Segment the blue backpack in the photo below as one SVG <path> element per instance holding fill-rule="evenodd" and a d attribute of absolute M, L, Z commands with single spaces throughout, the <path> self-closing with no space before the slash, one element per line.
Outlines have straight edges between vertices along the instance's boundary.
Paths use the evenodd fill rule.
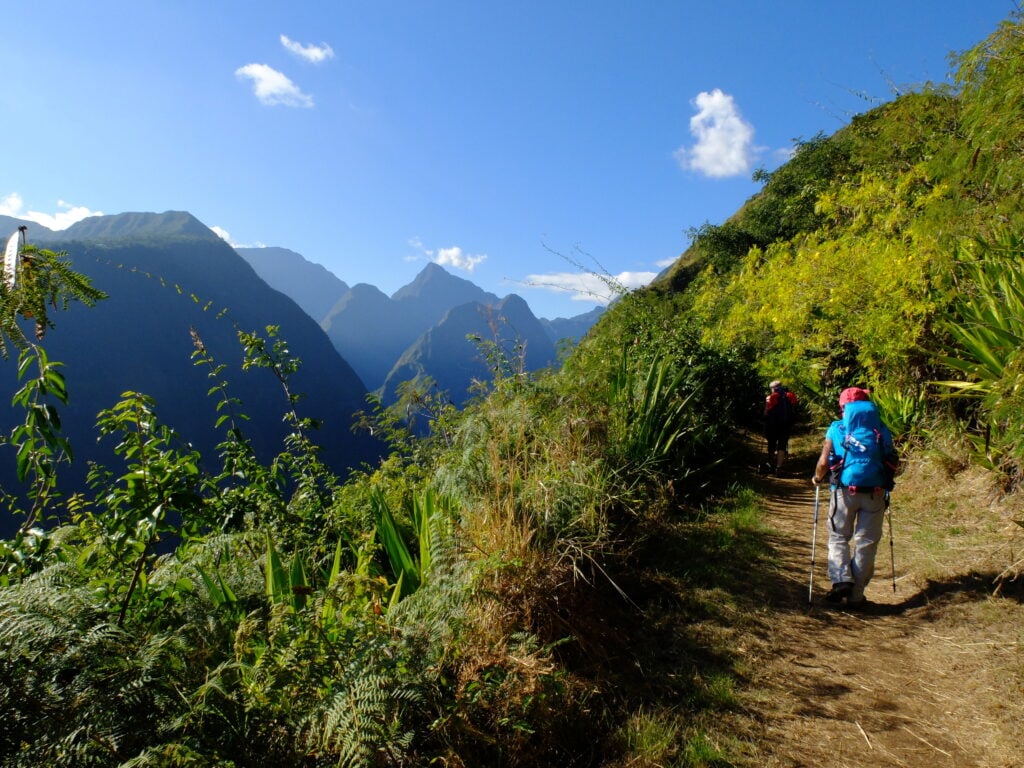
<path fill-rule="evenodd" d="M 875 404 L 869 401 L 853 401 L 845 405 L 842 420 L 834 422 L 829 430 L 828 435 L 832 442 L 833 454 L 830 464 L 833 484 L 847 487 L 853 492 L 878 488 L 892 491 L 897 463 L 896 453 L 890 431 L 883 424 Z"/>

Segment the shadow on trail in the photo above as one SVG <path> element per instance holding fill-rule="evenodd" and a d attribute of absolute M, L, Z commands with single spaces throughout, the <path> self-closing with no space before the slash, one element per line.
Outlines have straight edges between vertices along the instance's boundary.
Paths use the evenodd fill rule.
<path fill-rule="evenodd" d="M 809 482 L 802 482 L 803 478 L 810 478 L 813 471 L 813 457 L 803 456 L 782 478 L 769 475 L 752 476 L 751 484 L 761 494 L 767 524 L 773 529 L 764 537 L 775 557 L 766 559 L 774 568 L 757 576 L 770 586 L 768 591 L 780 599 L 774 607 L 816 611 L 856 613 L 864 617 L 900 615 L 910 611 L 921 611 L 926 621 L 929 609 L 957 602 L 980 601 L 995 597 L 1024 603 L 1024 579 L 1000 580 L 998 573 L 973 571 L 939 580 L 929 579 L 925 587 L 906 597 L 873 603 L 856 611 L 830 606 L 821 602 L 822 590 L 828 587 L 822 567 L 827 557 L 829 491 L 823 487 L 818 498 L 817 523 L 815 527 L 815 495 Z M 891 578 L 888 549 L 890 532 L 886 530 L 879 548 L 875 583 Z M 811 584 L 812 556 L 814 563 L 814 601 L 809 603 L 808 598 Z"/>
<path fill-rule="evenodd" d="M 724 705 L 715 689 L 715 680 L 742 677 L 742 657 L 731 643 L 723 640 L 738 617 L 747 611 L 757 599 L 750 589 L 750 567 L 772 557 L 763 535 L 739 527 L 721 526 L 699 513 L 688 520 L 651 524 L 632 552 L 631 563 L 644 563 L 642 570 L 620 570 L 613 576 L 637 610 L 632 621 L 620 625 L 622 644 L 619 649 L 628 662 L 620 667 L 620 675 L 633 678 L 631 685 L 621 688 L 638 697 L 638 704 L 655 696 L 659 701 L 704 710 Z"/>
<path fill-rule="evenodd" d="M 815 492 L 809 481 L 816 456 L 806 453 L 792 458 L 783 477 L 744 472 L 722 479 L 713 512 L 680 507 L 677 514 L 638 519 L 626 538 L 632 542 L 628 550 L 603 562 L 601 574 L 595 574 L 593 591 L 571 590 L 556 606 L 557 619 L 543 640 L 555 643 L 568 635 L 576 640 L 558 646 L 555 652 L 598 690 L 608 691 L 625 709 L 638 711 L 654 705 L 702 716 L 735 710 L 739 705 L 729 686 L 753 683 L 760 671 L 750 666 L 751 637 L 771 648 L 781 642 L 780 631 L 786 633 L 795 671 L 790 687 L 806 691 L 805 708 L 850 692 L 845 681 L 821 680 L 819 662 L 803 656 L 809 648 L 804 641 L 815 625 L 840 627 L 915 610 L 919 620 L 930 621 L 929 610 L 937 611 L 955 601 L 982 601 L 995 591 L 994 575 L 976 573 L 931 583 L 914 594 L 861 611 L 824 607 L 820 600 L 828 585 L 825 573 L 828 506 L 827 489 L 819 493 L 813 605 L 809 601 Z M 736 514 L 730 514 L 730 494 L 745 486 L 754 490 L 759 515 L 742 515 L 743 501 L 737 502 Z M 862 652 L 870 655 L 878 638 L 870 632 L 853 640 L 844 633 L 842 642 L 863 644 Z M 1011 595 L 1004 586 L 1002 595 L 1020 601 L 1023 591 L 1018 584 Z M 903 631 L 901 622 L 886 622 L 893 637 Z M 887 565 L 880 562 L 879 582 L 888 578 Z M 877 711 L 886 711 L 886 701 L 874 702 Z"/>
<path fill-rule="evenodd" d="M 829 490 L 823 487 L 818 498 L 818 519 L 815 527 L 815 493 L 808 480 L 813 472 L 813 461 L 805 458 L 782 478 L 769 475 L 752 476 L 749 481 L 762 497 L 762 504 L 767 523 L 772 529 L 764 536 L 774 557 L 766 560 L 780 567 L 789 566 L 790 575 L 758 573 L 758 578 L 773 580 L 776 587 L 790 583 L 794 607 L 806 609 L 812 561 L 812 546 L 816 566 L 815 587 L 824 586 L 822 567 L 827 557 Z M 924 588 L 898 602 L 888 602 L 874 605 L 870 613 L 874 615 L 890 615 L 927 607 L 934 602 L 955 599 L 980 600 L 996 596 L 1024 603 L 1024 580 L 1000 581 L 996 572 L 984 573 L 973 571 L 944 580 L 929 580 Z M 876 583 L 889 577 L 889 533 L 886 528 L 878 553 L 878 569 L 875 575 Z M 816 608 L 821 596 L 816 588 L 815 599 Z"/>
<path fill-rule="evenodd" d="M 898 604 L 877 605 L 875 615 L 888 615 L 899 614 L 911 610 L 931 607 L 937 604 L 947 605 L 952 602 L 982 601 L 994 597 L 1011 600 L 1024 604 L 1024 582 L 1020 581 L 1000 582 L 996 573 L 981 573 L 973 571 L 943 580 L 928 580 L 926 587 Z"/>

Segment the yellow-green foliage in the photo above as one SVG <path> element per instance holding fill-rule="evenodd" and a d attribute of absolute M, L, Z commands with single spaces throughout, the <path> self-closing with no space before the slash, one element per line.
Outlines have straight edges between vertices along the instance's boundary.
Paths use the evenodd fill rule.
<path fill-rule="evenodd" d="M 1024 222 L 1024 16 L 1016 11 L 986 40 L 959 56 L 958 90 L 932 88 L 902 96 L 855 119 L 835 135 L 798 144 L 795 158 L 777 171 L 757 174 L 766 186 L 723 225 L 702 227 L 686 260 L 689 284 L 673 276 L 664 287 L 682 289 L 687 324 L 702 328 L 705 345 L 744 351 L 765 378 L 782 376 L 826 409 L 838 389 L 855 383 L 871 385 L 881 406 L 902 430 L 916 430 L 930 417 L 958 413 L 978 435 L 978 446 L 1013 476 L 1024 445 L 1017 426 L 1017 310 L 1010 284 Z M 980 242 L 987 266 L 980 271 L 956 255 L 969 252 Z M 950 411 L 945 399 L 951 390 L 957 395 L 985 395 Z M 993 266 L 999 254 L 1012 254 L 1008 263 Z M 959 384 L 936 388 L 939 381 Z"/>
<path fill-rule="evenodd" d="M 709 273 L 696 289 L 694 309 L 701 316 L 709 341 L 758 348 L 763 375 L 783 375 L 815 390 L 821 385 L 842 385 L 853 376 L 874 383 L 894 375 L 906 379 L 913 373 L 918 347 L 942 296 L 934 291 L 933 275 L 941 270 L 946 257 L 935 235 L 919 222 L 928 205 L 949 193 L 943 185 L 932 185 L 922 169 L 914 168 L 892 184 L 872 174 L 863 174 L 854 185 L 842 185 L 822 197 L 817 208 L 829 219 L 825 228 L 761 249 L 753 249 L 727 283 L 716 281 Z"/>
<path fill-rule="evenodd" d="M 752 350 L 764 377 L 783 376 L 810 392 L 828 392 L 854 382 L 866 383 L 898 397 L 917 398 L 923 383 L 937 375 L 936 352 L 944 348 L 954 274 L 954 253 L 964 242 L 1009 225 L 1016 232 L 1024 226 L 1019 198 L 1024 172 L 1024 27 L 1016 13 L 988 40 L 963 55 L 958 79 L 961 94 L 931 90 L 908 94 L 859 117 L 834 136 L 801 144 L 793 162 L 766 176 L 766 187 L 723 227 L 707 227 L 697 234 L 695 249 L 704 256 L 707 267 L 687 289 L 694 324 L 704 328 L 704 339 L 709 344 Z M 814 218 L 803 215 L 799 232 L 776 231 L 772 241 L 763 214 L 807 207 L 807 189 L 815 189 Z M 750 249 L 738 257 L 727 252 L 746 243 Z"/>

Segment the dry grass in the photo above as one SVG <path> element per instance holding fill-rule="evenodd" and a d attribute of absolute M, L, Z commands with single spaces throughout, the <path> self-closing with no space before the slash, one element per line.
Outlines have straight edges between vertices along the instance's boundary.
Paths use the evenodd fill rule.
<path fill-rule="evenodd" d="M 970 467 L 951 473 L 947 461 L 918 456 L 909 462 L 899 479 L 898 493 L 894 494 L 897 519 L 902 521 L 913 537 L 906 548 L 907 570 L 919 579 L 942 579 L 951 572 L 989 574 L 1003 581 L 1011 581 L 1020 574 L 1020 559 L 1024 545 L 1024 530 L 1013 521 L 1024 519 L 1024 497 L 1018 494 L 1006 497 L 992 474 L 980 468 Z"/>
<path fill-rule="evenodd" d="M 1020 498 L 1001 498 L 991 477 L 958 461 L 910 459 L 893 495 L 895 592 L 887 537 L 880 548 L 876 576 L 867 593 L 877 608 L 863 614 L 823 608 L 827 494 L 823 496 L 817 539 L 814 606 L 807 606 L 814 495 L 809 479 L 818 448 L 816 435 L 794 440 L 788 478 L 765 477 L 741 470 L 732 480 L 754 484 L 754 493 L 723 493 L 726 511 L 705 515 L 692 509 L 636 517 L 635 545 L 584 574 L 566 558 L 553 565 L 534 550 L 528 528 L 490 531 L 517 554 L 487 571 L 473 621 L 477 637 L 468 646 L 459 677 L 459 699 L 473 697 L 470 685 L 492 679 L 495 706 L 489 717 L 558 720 L 561 745 L 528 734 L 499 750 L 506 764 L 776 768 L 803 766 L 926 766 L 930 768 L 1024 766 L 1024 608 L 1019 580 L 996 581 L 1024 546 L 1024 532 L 1011 521 L 1021 516 Z M 486 717 L 462 725 L 478 733 L 476 755 L 447 755 L 451 765 L 485 764 L 498 753 L 486 739 L 492 724 Z M 502 642 L 527 625 L 541 645 L 515 648 Z M 555 690 L 559 709 L 550 711 L 535 697 Z M 508 748 L 521 753 L 510 761 Z"/>

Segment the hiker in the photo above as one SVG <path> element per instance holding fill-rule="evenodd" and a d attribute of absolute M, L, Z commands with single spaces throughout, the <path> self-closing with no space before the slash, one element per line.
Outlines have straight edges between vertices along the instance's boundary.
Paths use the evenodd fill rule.
<path fill-rule="evenodd" d="M 779 476 L 788 455 L 788 444 L 791 428 L 794 421 L 797 402 L 797 396 L 785 388 L 779 380 L 770 382 L 769 391 L 764 404 L 765 434 L 769 459 L 768 470 Z"/>
<path fill-rule="evenodd" d="M 832 587 L 823 599 L 832 604 L 846 603 L 848 607 L 863 607 L 866 603 L 864 592 L 873 575 L 876 552 L 882 536 L 884 517 L 897 463 L 897 458 L 890 431 L 882 422 L 868 390 L 851 386 L 841 392 L 839 399 L 841 418 L 829 425 L 812 480 L 815 486 L 830 478 L 831 494 L 829 509 L 828 572 Z"/>

